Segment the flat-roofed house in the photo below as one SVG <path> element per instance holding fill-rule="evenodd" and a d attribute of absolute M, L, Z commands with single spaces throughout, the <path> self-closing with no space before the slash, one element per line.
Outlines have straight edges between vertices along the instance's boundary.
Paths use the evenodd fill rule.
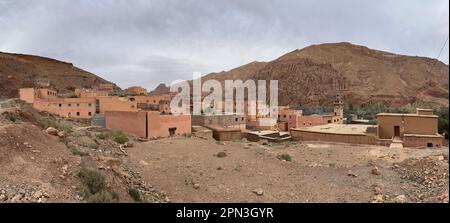
<path fill-rule="evenodd" d="M 392 139 L 396 137 L 402 140 L 404 146 L 425 146 L 430 147 L 442 145 L 442 141 L 443 137 L 438 133 L 438 116 L 434 115 L 432 109 L 422 109 L 418 108 L 415 114 L 386 113 L 381 113 L 377 115 L 378 133 L 378 137 L 381 139 Z"/>

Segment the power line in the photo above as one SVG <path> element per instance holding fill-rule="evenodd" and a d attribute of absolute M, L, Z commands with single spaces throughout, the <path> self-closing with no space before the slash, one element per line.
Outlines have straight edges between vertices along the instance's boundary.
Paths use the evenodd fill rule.
<path fill-rule="evenodd" d="M 441 49 L 437 57 L 438 60 L 441 54 L 449 39 L 449 36 L 448 36 L 445 42 L 444 43 L 444 44 Z"/>

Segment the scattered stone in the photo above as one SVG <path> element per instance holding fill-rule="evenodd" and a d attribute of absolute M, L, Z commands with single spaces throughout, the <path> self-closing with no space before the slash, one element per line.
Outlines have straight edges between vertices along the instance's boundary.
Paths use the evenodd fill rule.
<path fill-rule="evenodd" d="M 2 201 L 6 201 L 7 199 L 6 195 L 2 194 L 0 196 L 0 203 Z"/>
<path fill-rule="evenodd" d="M 399 195 L 397 196 L 392 200 L 396 203 L 405 203 L 406 201 L 406 196 L 404 195 Z"/>
<path fill-rule="evenodd" d="M 441 156 L 437 156 L 438 161 L 443 161 L 444 160 L 444 156 L 440 155 Z"/>
<path fill-rule="evenodd" d="M 227 156 L 228 155 L 224 152 L 219 152 L 217 155 L 217 157 L 222 158 Z"/>
<path fill-rule="evenodd" d="M 23 195 L 22 194 L 18 194 L 16 195 L 10 200 L 12 203 L 16 203 L 20 201 L 23 197 Z"/>
<path fill-rule="evenodd" d="M 62 138 L 66 137 L 66 132 L 64 131 L 59 131 L 57 134 L 58 137 Z"/>
<path fill-rule="evenodd" d="M 371 171 L 372 174 L 375 175 L 380 175 L 381 174 L 381 170 L 376 166 L 373 166 L 372 170 Z"/>
<path fill-rule="evenodd" d="M 377 195 L 375 195 L 372 200 L 372 203 L 382 203 L 384 202 L 383 195 L 379 194 Z"/>
<path fill-rule="evenodd" d="M 382 194 L 382 189 L 380 187 L 376 186 L 374 188 L 374 193 L 375 195 L 379 195 Z"/>
<path fill-rule="evenodd" d="M 358 177 L 358 175 L 353 172 L 350 170 L 349 170 L 347 174 L 347 176 L 356 177 Z"/>
<path fill-rule="evenodd" d="M 142 142 L 146 142 L 149 140 L 146 138 L 138 138 L 138 141 Z"/>
<path fill-rule="evenodd" d="M 146 162 L 147 161 L 141 160 L 138 162 L 143 166 L 147 166 L 150 164 Z"/>
<path fill-rule="evenodd" d="M 124 145 L 125 147 L 130 148 L 134 146 L 135 145 L 131 142 L 126 142 Z"/>
<path fill-rule="evenodd" d="M 200 188 L 200 184 L 196 183 L 193 185 L 194 190 L 195 189 L 199 189 Z"/>
<path fill-rule="evenodd" d="M 244 149 L 249 149 L 250 148 L 247 144 L 246 146 L 245 144 Z"/>
<path fill-rule="evenodd" d="M 58 130 L 53 127 L 49 127 L 46 129 L 46 133 L 52 135 L 57 136 L 58 132 Z"/>
<path fill-rule="evenodd" d="M 261 189 L 256 189 L 252 191 L 254 192 L 252 193 L 254 193 L 259 196 L 260 196 L 264 195 L 264 191 Z"/>
<path fill-rule="evenodd" d="M 111 157 L 99 156 L 99 161 L 100 161 L 107 165 L 108 166 L 114 166 L 118 165 L 117 166 L 121 164 L 121 163 L 120 159 Z"/>
<path fill-rule="evenodd" d="M 42 197 L 43 195 L 44 194 L 40 191 L 37 191 L 33 194 L 33 198 L 38 199 Z"/>

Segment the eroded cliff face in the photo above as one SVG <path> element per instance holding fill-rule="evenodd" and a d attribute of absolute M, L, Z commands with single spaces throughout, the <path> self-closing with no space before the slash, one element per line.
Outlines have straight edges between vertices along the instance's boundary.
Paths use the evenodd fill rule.
<path fill-rule="evenodd" d="M 248 79 L 259 80 L 279 80 L 279 103 L 283 105 L 322 105 L 329 104 L 334 98 L 337 89 L 341 89 L 345 102 L 357 105 L 364 105 L 381 103 L 392 106 L 399 106 L 416 103 L 423 104 L 430 104 L 448 107 L 449 89 L 448 65 L 434 59 L 393 54 L 347 43 L 338 43 L 334 44 L 327 44 L 315 45 L 288 53 L 271 62 L 254 62 L 229 71 L 207 75 L 204 79 L 216 79 L 220 81 L 239 79 L 244 81 Z"/>

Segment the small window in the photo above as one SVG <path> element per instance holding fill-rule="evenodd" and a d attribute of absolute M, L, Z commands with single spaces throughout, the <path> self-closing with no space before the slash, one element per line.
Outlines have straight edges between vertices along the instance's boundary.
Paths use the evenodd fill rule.
<path fill-rule="evenodd" d="M 427 147 L 429 148 L 433 147 L 433 144 L 431 143 L 427 143 Z"/>
<path fill-rule="evenodd" d="M 90 103 L 87 105 L 90 107 L 93 105 Z"/>
<path fill-rule="evenodd" d="M 244 118 L 242 116 L 241 120 L 244 121 Z"/>
<path fill-rule="evenodd" d="M 285 118 L 286 118 L 286 115 L 282 116 Z"/>
<path fill-rule="evenodd" d="M 311 126 L 312 124 L 310 121 L 309 125 Z"/>
<path fill-rule="evenodd" d="M 81 104 L 77 103 L 77 107 L 81 106 L 79 105 Z"/>
<path fill-rule="evenodd" d="M 62 104 L 59 104 L 59 107 L 62 107 Z"/>
<path fill-rule="evenodd" d="M 331 123 L 331 120 L 328 120 L 328 123 Z"/>
<path fill-rule="evenodd" d="M 88 112 L 88 115 L 91 116 L 93 114 L 90 112 Z"/>
<path fill-rule="evenodd" d="M 69 102 L 68 107 L 71 107 L 71 104 Z"/>
<path fill-rule="evenodd" d="M 238 122 L 238 118 L 235 118 L 235 122 Z"/>
<path fill-rule="evenodd" d="M 80 112 L 77 112 L 76 115 L 79 116 L 80 116 Z"/>

